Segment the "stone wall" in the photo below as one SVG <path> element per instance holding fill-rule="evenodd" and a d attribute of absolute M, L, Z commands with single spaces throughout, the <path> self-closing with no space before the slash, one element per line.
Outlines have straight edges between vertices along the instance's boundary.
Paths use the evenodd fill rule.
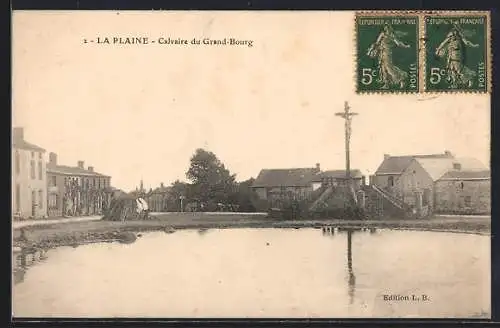
<path fill-rule="evenodd" d="M 491 212 L 491 183 L 489 179 L 482 180 L 438 180 L 435 184 L 435 202 L 434 211 L 438 213 L 459 213 L 482 214 L 486 214 Z"/>

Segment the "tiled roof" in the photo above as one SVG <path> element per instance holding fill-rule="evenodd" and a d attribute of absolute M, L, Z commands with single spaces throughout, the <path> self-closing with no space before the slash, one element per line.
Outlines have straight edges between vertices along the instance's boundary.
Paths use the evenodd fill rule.
<path fill-rule="evenodd" d="M 401 174 L 411 163 L 413 159 L 425 159 L 448 158 L 454 158 L 447 154 L 430 154 L 428 155 L 417 155 L 395 156 L 391 156 L 385 159 L 381 164 L 377 170 L 375 174 Z"/>
<path fill-rule="evenodd" d="M 409 166 L 413 159 L 413 157 L 409 156 L 391 156 L 393 157 L 386 158 L 381 164 L 377 170 L 375 174 L 400 174 Z"/>
<path fill-rule="evenodd" d="M 490 171 L 488 170 L 485 170 L 481 171 L 449 171 L 442 176 L 439 180 L 470 180 L 485 179 L 489 179 L 491 178 Z"/>
<path fill-rule="evenodd" d="M 444 158 L 417 158 L 416 160 L 435 182 L 438 179 L 444 174 L 451 169 L 453 169 L 453 165 L 454 159 Z"/>
<path fill-rule="evenodd" d="M 316 168 L 294 168 L 290 169 L 265 169 L 261 170 L 258 176 L 251 187 L 275 187 L 288 186 L 292 187 L 306 186 L 310 184 L 318 172 Z"/>
<path fill-rule="evenodd" d="M 442 177 L 446 173 L 451 170 L 454 170 L 454 163 L 460 164 L 460 171 L 483 171 L 488 170 L 482 163 L 475 159 L 471 158 L 416 158 L 417 161 L 431 177 L 435 181 Z"/>
<path fill-rule="evenodd" d="M 47 165 L 47 172 L 51 173 L 67 175 L 93 176 L 108 177 L 110 176 L 106 175 L 100 173 L 87 170 L 82 168 L 69 166 L 59 165 L 53 166 Z"/>
<path fill-rule="evenodd" d="M 326 178 L 339 178 L 341 179 L 346 177 L 346 171 L 344 170 L 329 170 L 321 173 L 315 176 L 312 181 L 317 182 L 321 181 L 321 179 Z M 361 171 L 357 169 L 353 169 L 352 171 L 351 169 L 351 177 L 354 178 L 360 178 L 363 176 L 362 175 Z"/>
<path fill-rule="evenodd" d="M 488 167 L 486 166 L 480 161 L 474 158 L 466 157 L 459 157 L 461 158 L 456 158 L 456 162 L 460 163 L 462 167 L 462 170 L 481 171 L 488 171 Z"/>
<path fill-rule="evenodd" d="M 16 148 L 28 150 L 43 152 L 47 151 L 46 150 L 36 145 L 30 143 L 24 140 L 20 139 L 14 139 L 13 142 L 13 147 Z"/>

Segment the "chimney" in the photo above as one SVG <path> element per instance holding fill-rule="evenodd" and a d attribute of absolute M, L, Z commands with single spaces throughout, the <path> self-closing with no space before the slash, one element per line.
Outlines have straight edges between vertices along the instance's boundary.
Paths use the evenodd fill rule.
<path fill-rule="evenodd" d="M 461 164 L 456 162 L 454 163 L 453 164 L 453 169 L 459 171 L 461 170 Z"/>
<path fill-rule="evenodd" d="M 390 154 L 384 154 L 384 160 L 385 160 L 389 158 L 390 158 Z"/>
<path fill-rule="evenodd" d="M 77 162 L 78 168 L 84 169 L 84 161 L 79 161 Z"/>
<path fill-rule="evenodd" d="M 315 167 L 318 172 L 322 171 L 321 170 L 320 163 L 316 163 Z"/>
<path fill-rule="evenodd" d="M 94 167 L 92 166 L 88 166 L 88 171 L 93 172 L 94 172 Z"/>
<path fill-rule="evenodd" d="M 452 153 L 448 150 L 445 150 L 444 153 L 447 157 L 453 157 Z"/>
<path fill-rule="evenodd" d="M 49 165 L 52 166 L 56 166 L 57 164 L 57 154 L 53 152 L 50 152 L 49 155 Z"/>
<path fill-rule="evenodd" d="M 20 127 L 14 127 L 13 130 L 13 140 L 21 141 L 24 140 L 24 128 Z"/>

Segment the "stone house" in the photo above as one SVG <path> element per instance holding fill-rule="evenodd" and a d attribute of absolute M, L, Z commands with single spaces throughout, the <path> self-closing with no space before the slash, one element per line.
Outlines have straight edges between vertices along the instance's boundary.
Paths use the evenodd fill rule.
<path fill-rule="evenodd" d="M 442 154 L 395 156 L 384 155 L 384 160 L 377 170 L 374 176 L 371 177 L 371 183 L 392 195 L 406 204 L 414 206 L 418 198 L 421 197 L 423 206 L 428 206 L 432 211 L 436 196 L 435 184 L 442 176 L 451 171 L 477 171 L 486 170 L 483 164 L 472 158 L 456 158 L 450 151 L 446 151 Z"/>
<path fill-rule="evenodd" d="M 313 190 L 313 180 L 321 173 L 319 164 L 313 168 L 301 168 L 279 169 L 262 169 L 252 185 L 252 188 L 255 192 L 259 200 L 270 200 L 281 195 L 292 195 L 300 199 L 306 198 Z"/>
<path fill-rule="evenodd" d="M 405 199 L 411 201 L 409 196 L 414 194 L 415 190 L 431 190 L 433 185 L 432 177 L 428 173 L 417 160 L 428 159 L 438 159 L 436 160 L 447 159 L 449 160 L 454 158 L 450 151 L 446 151 L 442 154 L 418 155 L 392 156 L 385 153 L 384 159 L 376 171 L 374 176 L 371 177 L 371 183 L 380 188 L 401 199 Z"/>
<path fill-rule="evenodd" d="M 342 184 L 346 179 L 346 170 L 328 170 L 316 175 L 312 180 L 312 187 L 313 191 L 317 190 L 323 186 L 336 186 Z M 364 177 L 359 169 L 355 169 L 350 171 L 350 176 L 352 180 L 352 183 L 355 189 L 360 189 L 361 186 L 365 184 Z"/>
<path fill-rule="evenodd" d="M 491 213 L 491 177 L 489 169 L 481 171 L 449 171 L 438 179 L 435 184 L 435 212 L 443 213 L 486 214 Z"/>

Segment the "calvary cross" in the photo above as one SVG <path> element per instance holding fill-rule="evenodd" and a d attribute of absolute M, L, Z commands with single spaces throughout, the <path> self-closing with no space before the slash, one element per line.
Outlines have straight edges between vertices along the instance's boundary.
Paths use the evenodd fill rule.
<path fill-rule="evenodd" d="M 350 144 L 351 128 L 352 116 L 358 115 L 358 113 L 350 112 L 350 108 L 347 101 L 346 100 L 344 107 L 344 111 L 335 113 L 336 116 L 338 116 L 342 117 L 345 121 L 345 142 L 346 164 L 346 176 L 349 180 L 350 176 Z"/>

